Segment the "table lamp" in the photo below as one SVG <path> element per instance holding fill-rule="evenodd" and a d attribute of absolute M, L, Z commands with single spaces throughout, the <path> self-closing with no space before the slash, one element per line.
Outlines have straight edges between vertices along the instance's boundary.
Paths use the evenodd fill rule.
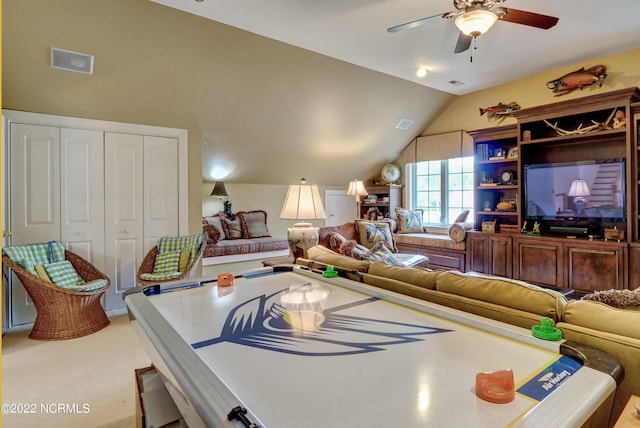
<path fill-rule="evenodd" d="M 364 185 L 361 180 L 354 180 L 349 183 L 348 191 L 347 189 L 346 195 L 350 195 L 355 196 L 356 201 L 356 205 L 357 211 L 356 218 L 360 218 L 360 210 L 361 196 L 367 196 L 368 194 Z"/>
<path fill-rule="evenodd" d="M 569 192 L 568 192 L 567 196 L 575 198 L 573 200 L 576 210 L 576 214 L 580 213 L 586 202 L 586 196 L 590 196 L 589 188 L 585 180 L 577 179 L 572 181 Z"/>
<path fill-rule="evenodd" d="M 214 187 L 210 195 L 211 196 L 223 200 L 224 212 L 225 216 L 231 220 L 233 216 L 231 209 L 231 203 L 228 198 L 228 194 L 226 190 L 224 182 L 218 180 L 214 185 Z"/>
<path fill-rule="evenodd" d="M 281 212 L 279 218 L 284 219 L 302 220 L 323 219 L 326 217 L 318 189 L 317 185 L 307 185 L 304 177 L 299 184 L 289 186 L 287 195 Z M 311 223 L 302 221 L 294 224 L 293 228 L 288 228 L 288 237 L 289 247 L 295 260 L 299 256 L 307 257 L 307 249 L 318 244 L 319 236 L 319 228 L 312 225 Z"/>

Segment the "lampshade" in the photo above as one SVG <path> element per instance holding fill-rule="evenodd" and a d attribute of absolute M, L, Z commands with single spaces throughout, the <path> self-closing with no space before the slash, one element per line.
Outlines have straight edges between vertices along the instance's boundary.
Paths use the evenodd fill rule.
<path fill-rule="evenodd" d="M 211 197 L 215 197 L 221 199 L 228 197 L 228 194 L 226 190 L 224 182 L 220 181 L 219 181 L 217 182 L 216 182 L 210 195 Z"/>
<path fill-rule="evenodd" d="M 289 186 L 288 191 L 280 216 L 281 219 L 307 220 L 316 219 L 322 219 L 326 217 L 325 213 L 317 185 L 307 185 L 305 179 L 301 179 L 301 184 Z"/>
<path fill-rule="evenodd" d="M 497 15 L 492 11 L 482 8 L 470 8 L 464 13 L 458 16 L 455 21 L 455 24 L 462 33 L 472 36 L 478 36 L 488 31 L 497 20 Z"/>
<path fill-rule="evenodd" d="M 346 195 L 355 196 L 364 196 L 368 195 L 368 193 L 365 188 L 363 182 L 360 180 L 354 180 L 349 183 L 349 186 Z"/>
<path fill-rule="evenodd" d="M 577 179 L 572 181 L 569 192 L 568 192 L 567 196 L 574 197 L 581 197 L 590 196 L 589 188 L 586 181 L 581 179 Z"/>

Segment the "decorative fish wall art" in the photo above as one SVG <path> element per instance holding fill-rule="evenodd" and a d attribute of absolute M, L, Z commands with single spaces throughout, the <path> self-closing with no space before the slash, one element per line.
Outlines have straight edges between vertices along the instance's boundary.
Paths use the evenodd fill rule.
<path fill-rule="evenodd" d="M 578 70 L 574 71 L 554 80 L 547 82 L 546 86 L 554 92 L 556 97 L 567 94 L 577 89 L 582 89 L 587 86 L 597 83 L 600 88 L 602 86 L 607 76 L 606 71 L 606 66 L 600 64 L 586 69 L 583 67 Z"/>
<path fill-rule="evenodd" d="M 512 116 L 513 112 L 521 108 L 519 104 L 514 102 L 507 104 L 500 102 L 498 104 L 490 107 L 484 108 L 479 108 L 481 116 L 485 114 L 488 119 L 501 120 L 508 116 Z"/>

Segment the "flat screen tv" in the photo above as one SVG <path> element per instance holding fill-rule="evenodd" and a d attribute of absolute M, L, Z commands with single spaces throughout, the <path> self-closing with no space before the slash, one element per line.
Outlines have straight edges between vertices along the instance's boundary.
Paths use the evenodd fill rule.
<path fill-rule="evenodd" d="M 552 163 L 524 165 L 524 182 L 525 220 L 545 220 L 565 224 L 572 222 L 609 223 L 626 223 L 625 194 L 625 159 L 610 159 L 575 162 Z"/>

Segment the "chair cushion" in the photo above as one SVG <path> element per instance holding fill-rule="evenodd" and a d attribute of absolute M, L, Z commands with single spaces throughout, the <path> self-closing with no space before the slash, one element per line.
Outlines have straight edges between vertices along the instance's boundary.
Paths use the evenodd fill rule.
<path fill-rule="evenodd" d="M 3 251 L 14 263 L 19 264 L 32 274 L 38 276 L 34 266 L 37 264 L 45 264 L 65 260 L 65 250 L 63 245 L 58 242 L 52 241 L 48 243 L 44 243 L 5 247 Z"/>
<path fill-rule="evenodd" d="M 78 274 L 70 261 L 64 259 L 63 261 L 44 264 L 44 268 L 47 274 L 53 283 L 62 287 L 68 287 L 80 284 L 84 284 L 84 282 Z"/>
<path fill-rule="evenodd" d="M 147 281 L 164 281 L 168 280 L 175 279 L 181 276 L 183 274 L 180 272 L 172 272 L 165 274 L 143 273 L 140 274 L 140 278 Z"/>
<path fill-rule="evenodd" d="M 102 279 L 97 279 L 87 282 L 66 287 L 65 288 L 69 290 L 78 291 L 91 291 L 99 289 L 103 287 L 107 284 L 108 280 L 100 278 Z"/>
<path fill-rule="evenodd" d="M 179 262 L 180 258 L 181 250 L 177 250 L 175 251 L 159 252 L 156 256 L 154 264 L 153 274 L 159 274 L 164 275 L 169 274 L 173 272 L 179 272 Z"/>
<path fill-rule="evenodd" d="M 40 264 L 35 264 L 34 267 L 38 277 L 41 279 L 51 283 L 51 280 L 49 276 L 48 276 L 44 267 L 44 265 Z"/>
<path fill-rule="evenodd" d="M 186 249 L 180 250 L 180 254 L 178 266 L 178 271 L 181 272 L 185 272 L 188 266 L 188 264 L 190 257 L 190 251 Z"/>
<path fill-rule="evenodd" d="M 158 253 L 162 253 L 176 251 L 185 249 L 190 251 L 190 255 L 188 263 L 188 266 L 192 264 L 196 257 L 200 248 L 200 246 L 204 240 L 204 234 L 201 234 L 178 237 L 161 237 L 158 243 Z"/>

